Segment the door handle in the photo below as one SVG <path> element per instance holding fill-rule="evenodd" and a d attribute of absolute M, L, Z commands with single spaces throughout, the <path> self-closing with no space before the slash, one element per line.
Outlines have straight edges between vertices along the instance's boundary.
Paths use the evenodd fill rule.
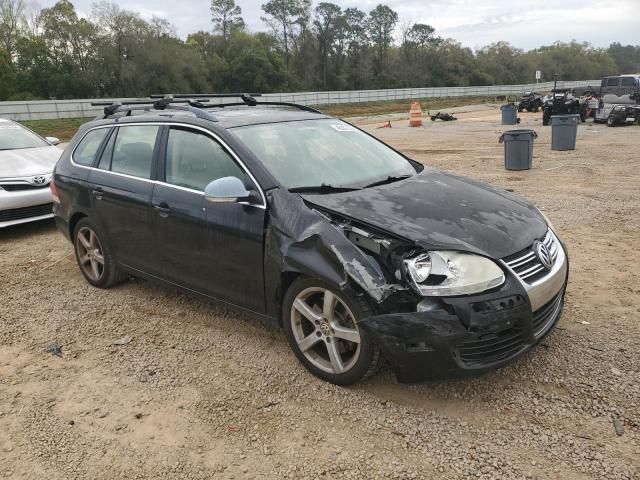
<path fill-rule="evenodd" d="M 104 192 L 101 187 L 100 189 L 99 187 L 97 188 L 92 190 L 92 194 L 95 199 L 97 200 L 101 200 L 103 197 Z"/>
<path fill-rule="evenodd" d="M 153 207 L 156 211 L 158 211 L 159 215 L 164 218 L 170 215 L 171 210 L 168 204 L 164 202 L 163 202 L 159 204 L 154 204 Z"/>

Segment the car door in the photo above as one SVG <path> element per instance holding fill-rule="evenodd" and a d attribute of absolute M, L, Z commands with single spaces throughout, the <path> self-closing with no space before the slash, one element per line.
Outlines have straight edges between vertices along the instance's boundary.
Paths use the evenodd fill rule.
<path fill-rule="evenodd" d="M 259 205 L 232 203 L 213 203 L 206 200 L 203 190 L 212 180 L 230 176 L 240 178 L 248 189 L 258 190 L 258 186 L 232 152 L 209 132 L 188 127 L 172 126 L 166 131 L 159 177 L 165 181 L 155 186 L 152 199 L 154 234 L 164 277 L 169 281 L 216 298 L 260 312 L 264 312 L 263 247 L 265 209 L 263 197 Z"/>
<path fill-rule="evenodd" d="M 103 230 L 106 234 L 113 253 L 119 262 L 128 267 L 150 274 L 159 273 L 155 256 L 150 208 L 154 184 L 152 180 L 152 168 L 157 154 L 160 128 L 158 125 L 126 125 L 114 129 L 102 153 L 96 169 L 92 170 L 88 178 L 93 199 L 93 209 Z"/>

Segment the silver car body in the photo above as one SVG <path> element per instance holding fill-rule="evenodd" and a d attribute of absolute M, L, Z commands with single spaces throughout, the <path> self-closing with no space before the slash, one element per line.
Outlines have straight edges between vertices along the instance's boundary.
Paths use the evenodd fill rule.
<path fill-rule="evenodd" d="M 52 176 L 53 169 L 61 154 L 62 150 L 53 145 L 43 138 L 44 145 L 40 147 L 5 150 L 0 150 L 0 228 L 9 226 L 53 217 L 52 210 L 52 196 L 49 186 Z M 0 119 L 0 128 L 9 129 L 26 128 L 16 123 L 5 119 Z"/>

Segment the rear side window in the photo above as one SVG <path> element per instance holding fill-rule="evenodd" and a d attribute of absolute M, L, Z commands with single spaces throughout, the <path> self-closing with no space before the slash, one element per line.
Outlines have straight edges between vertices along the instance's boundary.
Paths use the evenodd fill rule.
<path fill-rule="evenodd" d="M 118 128 L 117 136 L 113 148 L 113 152 L 111 160 L 111 171 L 141 178 L 149 179 L 151 176 L 151 168 L 154 149 L 159 128 L 158 126 L 127 126 Z"/>
<path fill-rule="evenodd" d="M 623 77 L 621 80 L 621 85 L 627 87 L 632 87 L 636 85 L 636 81 L 635 78 L 631 77 Z"/>
<path fill-rule="evenodd" d="M 105 138 L 111 129 L 108 128 L 100 128 L 88 132 L 78 145 L 73 154 L 73 161 L 77 164 L 88 166 L 94 165 L 93 164 L 97 153 Z"/>
<path fill-rule="evenodd" d="M 619 78 L 609 78 L 607 81 L 607 86 L 611 87 L 615 87 L 619 86 Z"/>
<path fill-rule="evenodd" d="M 222 146 L 209 136 L 203 133 L 186 129 L 176 128 L 170 128 L 167 146 L 165 173 L 166 182 L 170 184 L 200 191 L 204 191 L 206 186 L 212 181 L 221 178 L 231 176 L 239 178 L 247 185 L 249 178 Z"/>

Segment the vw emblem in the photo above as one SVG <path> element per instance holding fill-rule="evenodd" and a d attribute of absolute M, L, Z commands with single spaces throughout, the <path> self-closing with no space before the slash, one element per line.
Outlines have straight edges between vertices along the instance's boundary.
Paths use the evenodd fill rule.
<path fill-rule="evenodd" d="M 32 180 L 33 183 L 39 185 L 44 185 L 47 181 L 47 177 L 43 176 L 34 176 Z"/>
<path fill-rule="evenodd" d="M 544 243 L 537 241 L 535 247 L 535 252 L 542 265 L 549 271 L 553 265 L 553 260 L 550 253 L 548 249 Z"/>

